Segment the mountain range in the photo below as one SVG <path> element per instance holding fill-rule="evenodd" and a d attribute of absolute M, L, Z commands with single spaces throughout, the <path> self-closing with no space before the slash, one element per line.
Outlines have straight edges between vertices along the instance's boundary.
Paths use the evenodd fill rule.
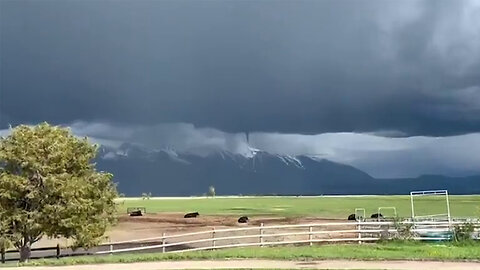
<path fill-rule="evenodd" d="M 144 193 L 150 193 L 154 196 L 195 196 L 205 194 L 210 186 L 214 186 L 218 195 L 333 195 L 368 194 L 408 194 L 413 190 L 423 190 L 446 189 L 452 194 L 475 194 L 480 193 L 480 176 L 458 177 L 451 177 L 439 175 L 423 175 L 416 178 L 388 179 L 378 179 L 356 168 L 351 166 L 309 156 L 293 156 L 273 154 L 253 148 L 248 155 L 237 154 L 225 151 L 212 151 L 203 155 L 188 153 L 181 153 L 172 149 L 150 150 L 131 144 L 124 144 L 118 148 L 101 147 L 96 161 L 98 169 L 114 173 L 114 180 L 118 185 L 119 192 L 129 196 L 138 196 Z"/>

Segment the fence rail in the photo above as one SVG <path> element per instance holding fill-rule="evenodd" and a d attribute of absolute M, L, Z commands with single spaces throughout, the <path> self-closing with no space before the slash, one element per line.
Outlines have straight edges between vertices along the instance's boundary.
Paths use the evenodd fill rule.
<path fill-rule="evenodd" d="M 60 258 L 61 256 L 61 249 L 59 244 L 55 245 L 57 246 L 51 247 L 47 247 L 33 248 L 32 247 L 31 252 L 46 251 L 55 251 L 55 253 L 50 256 L 53 257 Z M 1 263 L 5 263 L 6 261 L 6 254 L 10 254 L 19 253 L 19 250 L 11 249 L 13 250 L 2 250 L 4 249 L 0 250 L 0 259 Z"/>
<path fill-rule="evenodd" d="M 438 241 L 451 239 L 447 236 L 422 236 L 422 234 L 429 233 L 445 233 L 452 232 L 454 226 L 463 225 L 466 221 L 430 221 L 405 221 L 401 222 L 385 221 L 343 222 L 303 224 L 286 225 L 254 226 L 241 228 L 221 229 L 216 229 L 182 234 L 166 235 L 165 234 L 160 237 L 147 238 L 130 241 L 124 241 L 107 243 L 112 247 L 107 251 L 99 251 L 94 254 L 109 254 L 150 250 L 162 249 L 162 252 L 166 252 L 166 248 L 180 247 L 169 252 L 179 252 L 251 246 L 263 246 L 293 244 L 309 244 L 327 242 L 370 242 L 390 238 L 394 235 L 399 233 L 395 226 L 402 225 L 412 225 L 410 231 L 413 235 L 410 239 L 417 240 L 425 240 Z M 144 242 L 144 246 L 117 249 L 113 249 L 113 245 L 141 243 Z M 217 243 L 221 241 L 233 240 L 242 241 L 248 239 L 257 239 L 259 241 L 218 245 Z M 308 236 L 308 239 L 299 239 L 275 241 L 268 241 L 268 239 L 282 237 L 289 237 L 292 236 L 299 237 Z M 174 239 L 195 237 L 205 235 L 208 237 L 197 239 L 192 239 L 173 241 Z M 475 228 L 474 231 L 477 235 L 480 231 L 480 222 L 477 221 L 473 224 Z M 253 231 L 257 231 L 259 233 L 239 235 L 230 235 L 233 233 L 247 233 Z M 286 232 L 283 230 L 301 229 L 308 228 L 308 231 L 294 231 Z M 313 238 L 320 235 L 337 236 L 332 238 Z M 160 244 L 154 244 L 150 245 L 146 242 L 155 240 L 163 242 Z M 280 232 L 268 233 L 264 232 L 268 230 L 277 230 Z M 217 236 L 221 233 L 225 233 L 230 234 L 227 236 Z M 333 227 L 344 227 L 343 229 L 329 229 Z M 194 246 L 199 244 L 208 244 L 204 246 Z M 321 228 L 324 230 L 314 230 L 314 228 Z M 350 229 L 345 229 L 345 227 L 351 227 Z"/>
<path fill-rule="evenodd" d="M 399 222 L 370 220 L 368 221 L 319 223 L 264 226 L 263 222 L 258 226 L 250 226 L 239 228 L 233 228 L 223 229 L 213 228 L 209 230 L 179 234 L 167 235 L 163 232 L 162 236 L 123 241 L 105 243 L 93 250 L 89 251 L 83 255 L 104 254 L 111 254 L 127 252 L 143 252 L 147 251 L 178 252 L 209 250 L 238 247 L 283 245 L 292 244 L 337 243 L 350 242 L 354 243 L 373 242 L 382 239 L 389 239 L 399 235 L 399 226 L 409 227 L 409 231 L 412 235 L 411 239 L 438 241 L 450 239 L 454 227 L 464 225 L 466 220 L 434 221 L 430 220 L 418 221 L 411 220 Z M 48 257 L 72 256 L 62 253 L 59 245 L 55 247 L 37 248 L 31 251 L 41 251 L 56 250 L 56 254 Z M 474 220 L 469 222 L 474 226 L 474 238 L 480 238 L 480 221 Z M 5 253 L 18 253 L 18 250 L 9 250 L 2 253 L 2 259 L 5 260 Z"/>
<path fill-rule="evenodd" d="M 325 227 L 332 226 L 355 225 L 389 225 L 393 225 L 396 223 L 389 221 L 369 221 L 365 222 L 344 222 L 322 223 L 305 224 L 283 225 L 258 226 L 246 227 L 242 228 L 220 229 L 216 229 L 215 232 L 219 233 L 234 232 L 254 230 L 267 229 L 283 229 L 309 227 Z M 189 233 L 169 235 L 146 238 L 132 240 L 122 241 L 118 241 L 106 243 L 105 245 L 113 245 L 126 244 L 138 242 L 145 242 L 159 240 L 163 239 L 167 240 L 168 239 L 184 237 L 191 236 L 196 236 L 204 234 L 211 234 L 213 230 L 208 230 L 204 231 L 194 232 Z M 405 222 L 400 222 L 400 224 L 414 224 L 417 226 L 424 225 L 433 226 L 431 225 L 442 226 L 461 225 L 465 223 L 461 221 L 450 221 L 452 222 L 444 221 L 439 222 L 431 221 L 419 221 L 417 222 L 407 221 Z M 480 227 L 480 222 L 475 222 L 478 223 Z"/>

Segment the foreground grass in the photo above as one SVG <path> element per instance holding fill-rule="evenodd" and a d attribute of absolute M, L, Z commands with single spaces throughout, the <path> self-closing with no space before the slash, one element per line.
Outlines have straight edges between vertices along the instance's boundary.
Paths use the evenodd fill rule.
<path fill-rule="evenodd" d="M 260 215 L 291 216 L 319 216 L 327 218 L 346 218 L 349 214 L 353 213 L 355 208 L 365 208 L 368 215 L 377 212 L 379 207 L 396 207 L 398 215 L 402 217 L 407 217 L 411 216 L 410 196 L 395 196 L 335 197 L 265 197 L 233 198 L 203 198 L 181 199 L 156 199 L 144 200 L 140 199 L 126 200 L 119 204 L 119 213 L 125 213 L 127 207 L 146 207 L 147 213 L 170 212 L 179 212 L 183 213 L 197 211 L 202 214 L 221 215 L 247 215 L 251 216 Z M 450 196 L 450 204 L 452 216 L 459 217 L 478 217 L 480 213 L 480 195 L 469 195 L 467 196 Z M 417 215 L 443 213 L 447 212 L 444 198 L 431 197 L 416 200 L 416 211 Z"/>
<path fill-rule="evenodd" d="M 311 260 L 337 259 L 360 260 L 438 260 L 445 261 L 480 260 L 480 244 L 473 244 L 460 246 L 449 243 L 443 244 L 430 244 L 414 242 L 390 243 L 355 245 L 356 244 L 342 245 L 302 246 L 296 247 L 288 246 L 284 247 L 240 248 L 211 251 L 190 252 L 182 253 L 149 253 L 123 254 L 99 256 L 88 256 L 57 259 L 48 259 L 34 260 L 24 265 L 47 265 L 51 266 L 58 265 L 90 264 L 109 263 L 125 263 L 154 261 L 177 260 L 209 260 L 232 259 L 245 259 L 249 258 L 264 259 L 289 260 Z"/>

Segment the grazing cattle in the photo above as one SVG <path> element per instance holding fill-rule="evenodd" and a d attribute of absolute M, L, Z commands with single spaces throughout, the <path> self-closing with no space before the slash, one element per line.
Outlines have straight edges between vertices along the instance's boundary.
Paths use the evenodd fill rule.
<path fill-rule="evenodd" d="M 249 220 L 247 216 L 243 216 L 238 219 L 238 223 L 248 223 Z"/>
<path fill-rule="evenodd" d="M 348 216 L 348 220 L 356 220 L 356 215 L 354 214 L 352 214 Z"/>
<path fill-rule="evenodd" d="M 188 213 L 184 215 L 184 218 L 195 218 L 199 216 L 199 213 L 198 212 L 194 212 L 192 213 Z"/>
<path fill-rule="evenodd" d="M 143 216 L 142 211 L 140 210 L 136 210 L 129 213 L 129 215 L 133 217 L 136 216 Z"/>
<path fill-rule="evenodd" d="M 384 216 L 380 213 L 375 213 L 371 215 L 371 218 L 380 219 L 384 218 L 382 217 Z"/>

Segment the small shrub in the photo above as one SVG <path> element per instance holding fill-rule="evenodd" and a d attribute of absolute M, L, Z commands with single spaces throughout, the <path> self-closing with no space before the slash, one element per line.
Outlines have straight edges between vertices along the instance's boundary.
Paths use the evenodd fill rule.
<path fill-rule="evenodd" d="M 463 224 L 454 226 L 453 233 L 453 238 L 454 242 L 459 243 L 468 243 L 473 241 L 472 236 L 473 233 L 475 228 L 473 227 L 475 226 L 471 223 L 468 222 Z"/>
<path fill-rule="evenodd" d="M 406 223 L 399 221 L 401 220 L 395 220 L 394 222 L 394 226 L 397 231 L 393 238 L 396 240 L 403 240 L 405 241 L 412 240 L 414 236 L 414 234 L 412 230 L 413 226 L 414 225 L 410 223 Z"/>
<path fill-rule="evenodd" d="M 151 192 L 147 193 L 142 193 L 142 200 L 149 200 L 151 198 L 152 194 Z"/>
<path fill-rule="evenodd" d="M 210 186 L 208 191 L 207 195 L 211 197 L 215 197 L 215 188 L 214 186 Z"/>
<path fill-rule="evenodd" d="M 2 252 L 8 249 L 13 246 L 9 240 L 2 236 L 0 236 L 0 249 Z"/>

